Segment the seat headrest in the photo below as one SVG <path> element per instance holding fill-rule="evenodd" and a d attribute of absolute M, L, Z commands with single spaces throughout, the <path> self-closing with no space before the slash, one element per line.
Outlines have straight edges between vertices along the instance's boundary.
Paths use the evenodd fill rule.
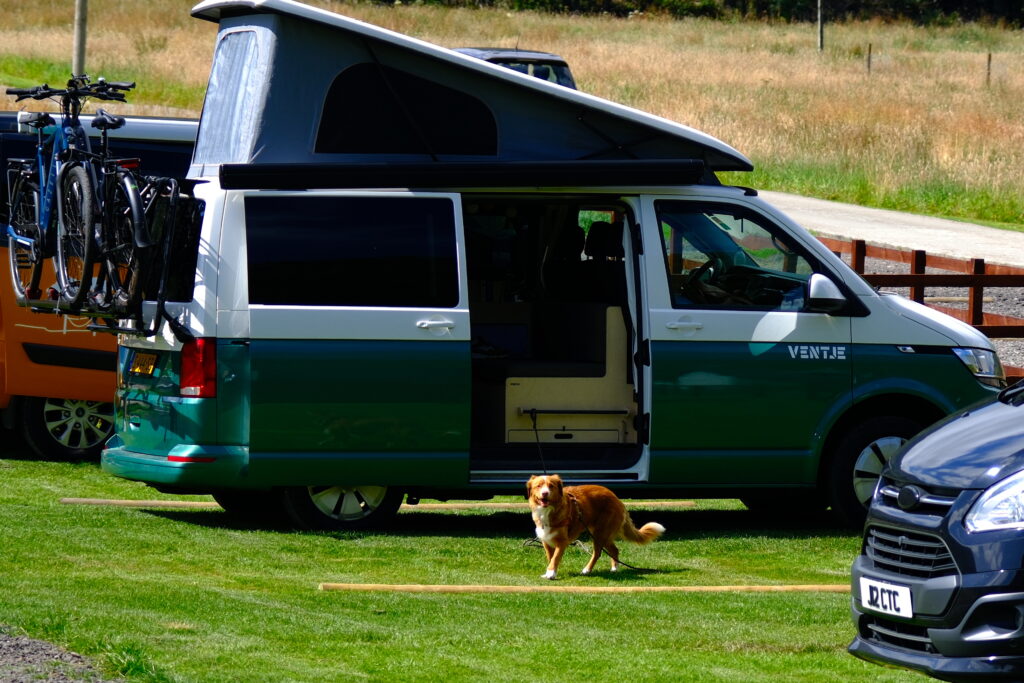
<path fill-rule="evenodd" d="M 585 249 L 586 255 L 592 258 L 624 258 L 624 253 L 622 242 L 622 222 L 613 224 L 603 221 L 596 221 L 591 226 L 587 234 Z"/>

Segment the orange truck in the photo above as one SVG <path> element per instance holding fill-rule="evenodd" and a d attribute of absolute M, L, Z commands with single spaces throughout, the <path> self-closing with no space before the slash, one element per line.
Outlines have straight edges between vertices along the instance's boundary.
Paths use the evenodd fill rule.
<path fill-rule="evenodd" d="M 16 304 L 5 240 L 1 240 L 3 256 L 0 267 L 0 420 L 5 428 L 20 431 L 28 445 L 39 455 L 46 458 L 75 459 L 96 457 L 113 429 L 113 403 L 117 347 L 115 335 L 90 331 L 88 318 L 34 312 Z M 129 118 L 127 126 L 111 134 L 111 150 L 117 156 L 141 158 L 143 173 L 183 178 L 190 162 L 197 124 L 195 120 L 140 118 Z M 35 157 L 36 137 L 18 126 L 17 112 L 0 113 L 0 161 L 6 170 L 8 159 Z M 1 179 L 3 225 L 7 223 L 7 173 Z M 51 264 L 45 266 L 42 284 L 56 282 Z M 89 117 L 82 115 L 83 127 L 91 132 Z"/>

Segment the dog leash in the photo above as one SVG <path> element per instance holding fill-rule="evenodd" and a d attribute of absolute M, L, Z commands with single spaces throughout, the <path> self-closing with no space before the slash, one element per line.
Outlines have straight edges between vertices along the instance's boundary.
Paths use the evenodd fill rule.
<path fill-rule="evenodd" d="M 530 417 L 537 447 L 538 454 L 544 475 L 549 475 L 548 470 L 547 470 L 537 424 L 537 408 L 532 408 L 529 412 Z"/>

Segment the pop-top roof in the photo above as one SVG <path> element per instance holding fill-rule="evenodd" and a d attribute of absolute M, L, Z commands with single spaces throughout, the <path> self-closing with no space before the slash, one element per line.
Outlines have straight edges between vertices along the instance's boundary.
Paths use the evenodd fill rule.
<path fill-rule="evenodd" d="M 191 174 L 193 178 L 214 173 L 224 164 L 427 164 L 527 162 L 582 163 L 588 161 L 698 160 L 710 171 L 751 171 L 752 163 L 734 148 L 695 129 L 615 103 L 538 79 L 376 26 L 290 0 L 208 0 L 194 7 L 193 16 L 219 22 L 220 29 Z"/>

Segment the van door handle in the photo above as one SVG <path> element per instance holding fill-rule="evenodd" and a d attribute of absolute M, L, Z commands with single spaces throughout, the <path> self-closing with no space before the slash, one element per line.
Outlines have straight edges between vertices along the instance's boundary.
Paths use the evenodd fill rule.
<path fill-rule="evenodd" d="M 696 331 L 703 329 L 703 324 L 698 322 L 686 321 L 671 321 L 666 323 L 666 328 L 672 330 Z"/>
<path fill-rule="evenodd" d="M 417 328 L 424 329 L 437 329 L 439 328 L 450 329 L 454 328 L 455 324 L 453 321 L 447 320 L 421 320 L 416 323 Z"/>

